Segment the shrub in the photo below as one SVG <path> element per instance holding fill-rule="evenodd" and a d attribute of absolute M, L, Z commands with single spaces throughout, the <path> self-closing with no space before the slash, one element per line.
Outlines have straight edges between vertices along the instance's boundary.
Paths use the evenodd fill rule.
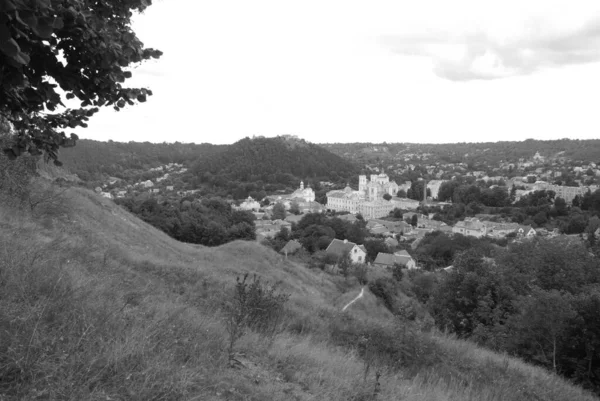
<path fill-rule="evenodd" d="M 284 314 L 284 305 L 289 298 L 289 294 L 278 293 L 275 285 L 270 286 L 261 282 L 259 278 L 255 275 L 250 283 L 248 279 L 248 274 L 246 273 L 243 278 L 237 277 L 236 283 L 231 301 L 227 303 L 225 307 L 226 323 L 226 328 L 229 335 L 229 345 L 228 350 L 230 361 L 233 357 L 233 349 L 237 340 L 244 334 L 246 329 L 254 330 L 266 335 L 272 336 L 277 332 Z"/>
<path fill-rule="evenodd" d="M 393 313 L 395 313 L 395 300 L 396 289 L 394 285 L 390 280 L 383 277 L 381 277 L 369 283 L 369 289 L 377 298 L 381 299 L 386 307 Z"/>
<path fill-rule="evenodd" d="M 368 282 L 368 269 L 367 265 L 363 264 L 353 264 L 350 269 L 350 274 L 355 277 L 358 281 L 360 285 L 366 285 Z"/>

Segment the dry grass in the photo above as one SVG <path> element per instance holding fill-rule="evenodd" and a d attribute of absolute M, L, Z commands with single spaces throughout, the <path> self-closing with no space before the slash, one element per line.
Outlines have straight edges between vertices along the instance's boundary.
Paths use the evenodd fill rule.
<path fill-rule="evenodd" d="M 360 400 L 373 400 L 374 380 L 364 381 L 364 363 L 353 348 L 332 345 L 331 324 L 341 317 L 340 308 L 360 292 L 358 284 L 306 269 L 255 243 L 237 242 L 214 248 L 178 243 L 110 202 L 82 189 L 69 189 L 60 213 L 51 210 L 42 217 L 0 206 L 0 400 Z M 378 400 L 591 400 L 595 398 L 552 374 L 507 357 L 444 336 L 423 334 L 441 352 L 436 363 L 418 371 L 409 368 L 384 373 Z M 237 275 L 254 272 L 291 294 L 285 331 L 270 341 L 250 332 L 237 343 L 239 369 L 229 369 L 222 309 Z M 367 291 L 363 299 L 350 307 L 345 319 L 375 325 L 392 319 L 379 300 Z"/>

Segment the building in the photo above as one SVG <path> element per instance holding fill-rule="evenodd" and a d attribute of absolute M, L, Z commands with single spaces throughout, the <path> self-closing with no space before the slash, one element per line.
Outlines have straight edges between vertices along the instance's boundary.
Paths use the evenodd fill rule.
<path fill-rule="evenodd" d="M 366 175 L 359 175 L 359 191 L 365 194 L 366 200 L 373 201 L 382 198 L 385 193 L 395 197 L 399 189 L 398 183 L 389 180 L 389 176 L 383 173 L 378 175 L 372 174 L 368 180 Z"/>
<path fill-rule="evenodd" d="M 419 201 L 407 198 L 403 198 L 393 197 L 390 201 L 394 206 L 396 208 L 408 210 L 415 210 L 420 206 L 420 202 Z"/>
<path fill-rule="evenodd" d="M 378 218 L 387 216 L 396 206 L 391 202 L 383 199 L 383 195 L 387 194 L 393 197 L 397 194 L 399 186 L 394 182 L 390 182 L 388 176 L 382 173 L 378 175 L 372 174 L 369 181 L 366 175 L 359 175 L 359 190 L 355 191 L 348 186 L 343 190 L 336 190 L 327 192 L 327 207 L 332 210 L 343 211 L 347 211 L 354 214 L 359 213 L 366 219 Z"/>
<path fill-rule="evenodd" d="M 441 186 L 445 181 L 443 180 L 429 180 L 431 181 L 427 182 L 427 187 L 430 191 L 432 200 L 433 199 L 437 199 L 438 198 L 439 190 Z"/>
<path fill-rule="evenodd" d="M 336 190 L 327 192 L 327 208 L 332 210 L 343 211 L 347 211 L 351 213 L 355 214 L 359 212 L 359 204 L 364 202 L 364 194 L 359 193 L 359 191 L 354 191 L 348 186 L 343 190 Z"/>
<path fill-rule="evenodd" d="M 315 200 L 315 193 L 313 189 L 308 186 L 305 189 L 303 181 L 301 181 L 299 189 L 298 189 L 292 193 L 289 197 L 289 198 L 293 200 L 297 198 L 301 199 L 305 202 L 314 202 Z"/>
<path fill-rule="evenodd" d="M 286 244 L 279 252 L 286 255 L 290 255 L 295 253 L 301 249 L 302 247 L 301 243 L 296 240 L 291 240 L 286 243 Z"/>
<path fill-rule="evenodd" d="M 244 202 L 242 202 L 238 208 L 241 210 L 254 211 L 258 211 L 260 208 L 260 203 L 249 196 Z"/>
<path fill-rule="evenodd" d="M 484 237 L 487 233 L 486 226 L 481 222 L 477 219 L 473 218 L 467 218 L 463 221 L 460 221 L 456 223 L 452 229 L 452 232 L 460 234 L 467 236 L 473 236 L 479 238 Z"/>
<path fill-rule="evenodd" d="M 346 240 L 333 239 L 325 251 L 338 257 L 338 259 L 343 257 L 347 254 L 349 255 L 352 262 L 355 263 L 364 263 L 366 259 L 366 248 L 362 245 L 358 245 L 345 239 Z"/>
<path fill-rule="evenodd" d="M 361 202 L 358 206 L 359 212 L 366 220 L 376 218 L 388 216 L 390 212 L 394 209 L 394 205 L 390 202 L 382 199 L 372 200 L 373 201 Z"/>
<path fill-rule="evenodd" d="M 396 265 L 400 265 L 404 268 L 411 269 L 416 269 L 418 268 L 414 259 L 409 255 L 407 251 L 403 250 L 392 254 L 379 252 L 374 262 L 374 266 L 386 268 L 391 268 Z"/>

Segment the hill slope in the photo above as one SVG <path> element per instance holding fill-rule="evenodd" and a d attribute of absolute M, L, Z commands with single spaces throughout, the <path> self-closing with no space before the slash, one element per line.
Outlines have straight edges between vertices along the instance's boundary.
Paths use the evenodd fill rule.
<path fill-rule="evenodd" d="M 354 344 L 351 335 L 359 333 L 358 327 L 389 325 L 393 317 L 369 291 L 342 315 L 340 309 L 360 292 L 359 286 L 340 278 L 304 268 L 255 243 L 235 242 L 214 249 L 179 243 L 90 191 L 70 188 L 62 201 L 33 216 L 0 205 L 0 333 L 0 390 L 3 400 L 39 399 L 83 400 L 372 400 L 375 387 L 373 373 L 365 374 L 365 358 L 373 361 Z M 515 359 L 482 350 L 470 344 L 428 332 L 406 337 L 401 370 L 385 370 L 379 381 L 377 400 L 596 400 L 592 396 L 548 372 L 527 365 Z M 231 369 L 226 352 L 227 333 L 223 308 L 238 275 L 246 272 L 257 273 L 290 294 L 284 330 L 268 340 L 249 330 L 236 344 L 238 366 Z M 418 347 L 419 356 L 410 360 L 410 346 Z"/>
<path fill-rule="evenodd" d="M 114 176 L 124 179 L 129 171 L 146 171 L 147 169 L 170 163 L 187 163 L 209 154 L 215 154 L 222 150 L 224 146 L 208 144 L 159 143 L 141 142 L 117 142 L 111 141 L 105 142 L 92 140 L 80 139 L 75 147 L 61 149 L 59 157 L 65 168 L 85 181 L 100 180 L 104 176 Z"/>
<path fill-rule="evenodd" d="M 223 152 L 210 155 L 197 161 L 193 169 L 197 174 L 202 175 L 207 173 L 233 180 L 246 181 L 262 181 L 272 183 L 284 181 L 286 175 L 293 181 L 318 177 L 327 177 L 333 180 L 349 177 L 358 173 L 357 167 L 349 161 L 338 156 L 321 147 L 293 137 L 283 137 L 269 138 L 259 137 L 254 139 L 246 138 L 228 146 Z"/>

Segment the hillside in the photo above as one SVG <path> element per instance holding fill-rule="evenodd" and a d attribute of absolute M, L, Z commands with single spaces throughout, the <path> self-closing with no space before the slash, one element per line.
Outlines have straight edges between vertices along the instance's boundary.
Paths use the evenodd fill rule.
<path fill-rule="evenodd" d="M 431 162 L 464 163 L 478 163 L 490 165 L 496 165 L 501 161 L 515 162 L 522 158 L 530 158 L 537 152 L 547 158 L 564 157 L 575 161 L 598 162 L 598 156 L 600 152 L 600 140 L 574 140 L 570 139 L 552 140 L 537 140 L 529 139 L 520 142 L 512 141 L 469 143 L 427 144 L 411 143 L 385 143 L 381 144 L 365 143 L 342 143 L 320 144 L 324 148 L 340 156 L 357 160 L 366 163 L 417 160 L 427 160 Z"/>
<path fill-rule="evenodd" d="M 85 181 L 98 180 L 106 176 L 114 176 L 120 178 L 125 178 L 130 175 L 145 171 L 151 168 L 170 163 L 187 163 L 210 154 L 217 154 L 223 147 L 218 145 L 206 144 L 162 143 L 138 142 L 118 142 L 110 141 L 106 142 L 82 139 L 77 142 L 75 147 L 61 149 L 59 157 L 65 168 Z"/>
<path fill-rule="evenodd" d="M 322 177 L 336 181 L 346 179 L 359 173 L 356 167 L 353 163 L 318 146 L 288 135 L 274 138 L 246 138 L 226 147 L 224 151 L 198 160 L 192 169 L 200 176 L 218 175 L 222 179 L 250 182 L 261 181 L 269 183 L 292 182 Z"/>
<path fill-rule="evenodd" d="M 238 241 L 214 248 L 178 243 L 110 202 L 84 189 L 70 188 L 59 202 L 51 203 L 31 214 L 0 205 L 0 371 L 1 400 L 41 399 L 64 400 L 406 400 L 592 400 L 596 398 L 551 373 L 434 332 L 419 332 L 408 321 L 394 330 L 395 338 L 382 335 L 394 320 L 382 303 L 368 291 L 343 314 L 339 310 L 359 293 L 361 287 L 355 282 L 303 267 L 255 243 Z M 227 329 L 224 305 L 230 300 L 236 276 L 244 273 L 257 274 L 291 295 L 287 303 L 285 319 L 278 334 L 267 339 L 250 330 L 236 343 L 236 365 L 232 368 L 226 352 Z M 400 356 L 385 370 L 371 348 L 360 348 L 378 333 L 389 340 L 382 348 Z M 374 370 L 383 374 L 376 385 Z"/>

